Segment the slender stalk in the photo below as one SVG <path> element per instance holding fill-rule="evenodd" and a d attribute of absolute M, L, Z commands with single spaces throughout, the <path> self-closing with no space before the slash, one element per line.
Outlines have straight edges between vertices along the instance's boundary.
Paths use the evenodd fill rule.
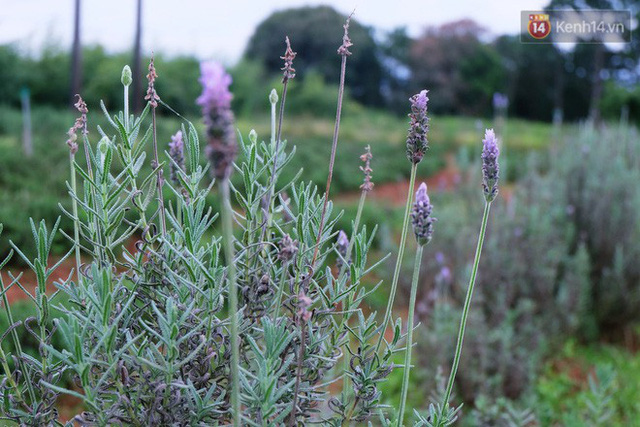
<path fill-rule="evenodd" d="M 270 113 L 271 120 L 271 124 L 270 128 L 271 132 L 271 136 L 270 140 L 272 145 L 275 146 L 276 142 L 276 116 L 277 118 L 276 109 L 276 103 L 274 102 L 270 102 L 271 106 L 271 115 Z"/>
<path fill-rule="evenodd" d="M 124 126 L 126 131 L 128 132 L 129 130 L 129 125 L 128 127 L 129 119 L 129 85 L 124 85 L 124 116 Z"/>
<path fill-rule="evenodd" d="M 346 68 L 347 55 L 343 54 L 342 56 L 340 82 L 339 86 L 337 106 L 336 116 L 333 135 L 332 146 L 329 168 L 325 192 L 325 197 L 320 221 L 316 244 L 311 264 L 313 269 L 317 258 L 325 222 L 326 211 L 329 199 L 331 185 L 335 160 L 340 124 L 343 100 Z"/>
<path fill-rule="evenodd" d="M 6 355 L 4 351 L 0 345 L 0 354 L 1 364 L 4 370 L 6 378 L 7 378 L 11 386 L 15 391 L 17 397 L 19 401 L 23 400 L 22 394 L 14 378 L 10 368 L 7 362 Z"/>
<path fill-rule="evenodd" d="M 163 170 L 158 168 L 157 173 L 157 186 L 159 209 L 159 216 L 161 225 L 162 237 L 165 238 L 166 236 L 166 226 L 165 213 L 163 191 L 164 180 L 163 175 Z M 160 165 L 159 161 L 156 128 L 157 130 L 156 121 L 156 108 L 152 107 L 151 111 L 152 115 L 152 125 L 153 143 L 154 157 L 156 168 Z"/>
<path fill-rule="evenodd" d="M 414 267 L 411 290 L 407 323 L 407 338 L 404 365 L 404 369 L 399 410 L 399 414 L 398 427 L 402 427 L 407 398 L 410 374 L 414 323 L 414 315 L 416 300 L 417 290 L 423 251 L 423 245 L 418 245 L 416 252 L 416 257 Z"/>
<path fill-rule="evenodd" d="M 367 191 L 362 191 L 358 206 L 353 229 L 346 254 L 346 258 L 345 261 L 349 260 L 355 241 L 355 237 L 359 228 L 359 224 L 361 219 L 363 208 L 366 199 Z M 342 277 L 346 271 L 348 265 L 347 261 L 342 266 L 339 272 L 338 279 Z"/>
<path fill-rule="evenodd" d="M 384 334 L 392 315 L 393 306 L 397 290 L 400 272 L 405 249 L 409 223 L 410 213 L 413 202 L 413 198 L 416 174 L 417 168 L 417 164 L 412 164 L 410 179 L 405 210 L 400 243 L 398 250 L 398 254 L 394 271 L 391 288 L 379 338 L 376 347 L 376 353 L 378 352 L 384 338 Z"/>
<path fill-rule="evenodd" d="M 18 363 L 22 372 L 25 377 L 25 383 L 32 403 L 36 401 L 36 395 L 33 386 L 33 382 L 28 370 L 24 362 L 23 356 L 23 352 L 20 339 L 15 328 L 12 328 L 11 334 L 14 344 L 16 350 Z M 9 326 L 15 324 L 11 309 L 2 277 L 0 273 L 0 292 L 2 292 L 2 300 L 5 310 Z"/>
<path fill-rule="evenodd" d="M 294 427 L 296 424 L 296 417 L 298 397 L 300 387 L 302 371 L 302 365 L 303 365 L 306 348 L 306 322 L 302 319 L 300 319 L 301 327 L 301 333 L 300 331 L 301 339 L 299 349 L 296 372 L 296 380 L 294 389 L 293 404 L 291 413 L 289 421 L 289 426 Z"/>
<path fill-rule="evenodd" d="M 77 280 L 79 283 L 80 279 L 81 256 L 80 252 L 79 229 L 78 207 L 76 199 L 72 197 L 72 211 L 74 218 L 74 241 L 75 247 L 76 269 L 76 274 Z M 71 187 L 73 192 L 77 195 L 77 186 L 75 169 L 74 164 L 74 155 L 70 152 L 69 156 L 70 164 L 70 171 Z"/>
<path fill-rule="evenodd" d="M 237 427 L 241 425 L 241 418 L 239 394 L 239 346 L 237 318 L 238 305 L 237 296 L 237 292 L 236 273 L 234 261 L 234 253 L 232 221 L 232 209 L 230 200 L 229 179 L 225 177 L 221 182 L 221 187 L 223 208 L 222 210 L 223 242 L 227 268 L 227 275 L 229 286 L 229 309 L 231 344 L 231 376 L 232 381 L 231 400 L 233 421 L 233 425 Z"/>
<path fill-rule="evenodd" d="M 280 312 L 284 290 L 285 285 L 288 272 L 288 264 L 284 264 L 282 274 L 279 284 L 280 283 L 276 299 L 276 303 L 274 316 L 274 320 L 278 319 Z"/>
<path fill-rule="evenodd" d="M 473 267 L 469 283 L 464 305 L 458 333 L 456 348 L 454 359 L 442 405 L 442 411 L 441 415 L 444 416 L 446 412 L 460 360 L 466 324 L 473 292 L 485 235 L 491 202 L 485 202 L 483 217 L 477 245 L 475 255 Z"/>
<path fill-rule="evenodd" d="M 281 139 L 282 127 L 288 84 L 288 79 L 285 79 L 283 83 L 283 88 L 282 99 L 280 105 L 278 119 L 277 132 L 275 129 L 275 104 L 271 104 L 271 123 L 272 127 L 271 131 L 272 137 L 272 144 L 275 144 L 271 176 L 270 177 L 268 198 L 266 204 L 267 208 L 266 227 L 263 227 L 261 241 L 264 241 L 266 230 L 271 227 L 273 207 L 274 202 L 273 199 L 275 193 L 276 177 L 277 163 L 279 152 Z M 276 133 L 274 137 L 274 132 Z"/>
<path fill-rule="evenodd" d="M 363 190 L 360 198 L 354 223 L 354 226 L 346 254 L 346 259 L 339 272 L 338 277 L 338 281 L 345 274 L 350 257 L 355 241 L 355 237 L 358 231 L 364 204 L 365 202 L 368 191 Z M 344 356 L 343 360 L 344 370 L 346 372 L 349 362 L 347 355 L 348 353 L 347 348 L 349 345 L 349 337 L 344 345 L 343 352 Z M 348 392 L 349 386 L 348 377 L 345 375 L 343 378 L 343 392 L 345 396 Z M 348 319 L 348 313 L 343 315 L 341 326 L 339 330 L 342 330 L 344 324 Z M 352 292 L 347 295 L 349 306 L 350 308 Z"/>

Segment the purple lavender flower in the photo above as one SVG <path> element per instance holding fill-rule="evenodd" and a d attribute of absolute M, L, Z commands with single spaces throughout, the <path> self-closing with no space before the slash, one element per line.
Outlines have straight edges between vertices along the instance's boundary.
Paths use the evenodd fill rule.
<path fill-rule="evenodd" d="M 344 261 L 342 260 L 346 260 L 348 249 L 349 243 L 349 239 L 344 231 L 341 230 L 338 235 L 336 246 L 336 249 L 340 256 L 337 261 L 337 265 L 338 269 L 342 268 Z"/>
<path fill-rule="evenodd" d="M 155 85 L 155 81 L 158 76 L 154 64 L 154 58 L 152 55 L 148 68 L 148 75 L 147 73 L 148 85 L 147 92 L 144 99 L 148 101 L 150 105 L 154 108 L 156 108 L 160 99 L 156 92 Z"/>
<path fill-rule="evenodd" d="M 370 162 L 371 162 L 372 156 L 371 150 L 369 144 L 365 148 L 365 153 L 360 156 L 360 160 L 364 162 L 364 166 L 360 166 L 360 170 L 364 173 L 364 179 L 363 183 L 360 187 L 363 192 L 369 192 L 373 190 L 374 184 L 372 181 L 372 170 Z"/>
<path fill-rule="evenodd" d="M 495 110 L 502 111 L 506 110 L 508 108 L 509 102 L 507 95 L 502 93 L 496 92 L 493 95 L 493 106 Z"/>
<path fill-rule="evenodd" d="M 284 60 L 284 66 L 281 70 L 283 71 L 283 78 L 282 83 L 286 83 L 289 80 L 295 78 L 295 71 L 296 71 L 293 67 L 293 61 L 296 57 L 297 53 L 292 50 L 290 43 L 289 37 L 287 36 L 285 37 L 286 47 L 285 55 L 280 58 Z"/>
<path fill-rule="evenodd" d="M 196 103 L 203 108 L 203 113 L 206 117 L 212 109 L 223 108 L 230 108 L 231 102 L 233 96 L 229 90 L 232 80 L 231 76 L 227 74 L 221 64 L 213 61 L 209 61 L 200 63 L 201 74 L 199 81 L 203 87 L 203 93 L 197 98 Z"/>
<path fill-rule="evenodd" d="M 207 131 L 208 141 L 206 153 L 212 166 L 212 171 L 215 178 L 220 179 L 228 178 L 232 170 L 232 164 L 237 152 L 236 138 L 233 124 L 234 116 L 231 110 L 232 93 L 228 90 L 232 80 L 221 65 L 215 62 L 201 62 L 201 76 L 199 80 L 203 87 L 203 91 L 195 103 L 201 106 Z"/>
<path fill-rule="evenodd" d="M 77 94 L 78 101 L 73 106 L 78 110 L 80 115 L 75 121 L 73 126 L 69 129 L 67 133 L 69 138 L 66 142 L 72 155 L 74 155 L 78 151 L 77 136 L 77 132 L 82 130 L 84 134 L 88 134 L 87 127 L 87 116 L 88 110 L 86 104 L 79 94 Z"/>
<path fill-rule="evenodd" d="M 178 177 L 179 173 L 179 170 L 184 170 L 184 143 L 183 138 L 182 131 L 178 131 L 175 135 L 171 136 L 171 141 L 169 144 L 169 154 L 173 162 L 170 163 L 170 179 L 174 184 L 178 185 L 179 183 Z"/>
<path fill-rule="evenodd" d="M 429 99 L 427 96 L 428 90 L 423 90 L 410 98 L 411 105 L 410 122 L 410 126 L 406 142 L 407 148 L 407 158 L 414 164 L 418 164 L 422 159 L 428 147 L 427 133 L 429 129 L 429 119 L 427 116 L 427 104 Z"/>
<path fill-rule="evenodd" d="M 483 141 L 482 161 L 483 183 L 483 190 L 485 198 L 487 202 L 492 202 L 498 194 L 499 166 L 498 162 L 499 150 L 496 137 L 493 129 L 486 129 Z"/>
<path fill-rule="evenodd" d="M 412 213 L 411 214 L 413 228 L 416 239 L 419 245 L 424 246 L 431 240 L 433 232 L 433 224 L 438 220 L 431 216 L 433 208 L 427 193 L 427 187 L 425 183 L 422 183 L 417 191 Z"/>
<path fill-rule="evenodd" d="M 288 234 L 285 234 L 281 240 L 279 245 L 279 249 L 278 258 L 284 263 L 291 261 L 296 255 L 298 251 L 298 244 L 297 240 L 293 240 Z"/>

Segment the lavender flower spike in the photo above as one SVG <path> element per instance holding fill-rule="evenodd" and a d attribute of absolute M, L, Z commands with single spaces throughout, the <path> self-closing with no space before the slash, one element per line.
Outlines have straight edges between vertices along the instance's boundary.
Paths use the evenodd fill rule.
<path fill-rule="evenodd" d="M 199 80 L 203 87 L 203 91 L 195 103 L 201 106 L 207 131 L 208 141 L 206 153 L 212 166 L 212 171 L 215 178 L 220 179 L 226 178 L 231 174 L 233 161 L 237 151 L 236 137 L 233 124 L 234 116 L 231 107 L 232 93 L 228 90 L 232 80 L 221 65 L 215 62 L 201 62 L 201 76 Z"/>
<path fill-rule="evenodd" d="M 178 175 L 178 169 L 184 170 L 184 143 L 183 138 L 182 131 L 178 131 L 175 135 L 171 136 L 171 142 L 167 145 L 169 145 L 169 155 L 173 161 L 170 165 L 170 179 L 173 183 L 177 185 L 179 184 Z"/>
<path fill-rule="evenodd" d="M 431 216 L 433 208 L 427 193 L 427 185 L 423 182 L 416 193 L 415 201 L 411 215 L 413 228 L 417 242 L 421 246 L 423 246 L 430 242 L 433 232 L 433 224 L 438 220 Z"/>
<path fill-rule="evenodd" d="M 499 168 L 498 160 L 499 150 L 496 137 L 493 129 L 486 129 L 483 141 L 482 162 L 483 184 L 483 190 L 485 198 L 487 202 L 492 202 L 498 194 Z"/>
<path fill-rule="evenodd" d="M 427 116 L 427 104 L 429 99 L 427 96 L 428 90 L 423 90 L 410 98 L 411 107 L 410 120 L 410 126 L 406 142 L 407 148 L 407 158 L 414 164 L 419 164 L 428 148 L 427 134 L 429 129 L 429 119 Z"/>

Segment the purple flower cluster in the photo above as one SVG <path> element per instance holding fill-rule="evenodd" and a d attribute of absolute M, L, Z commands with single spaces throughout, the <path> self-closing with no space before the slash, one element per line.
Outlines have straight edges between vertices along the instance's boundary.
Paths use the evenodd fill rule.
<path fill-rule="evenodd" d="M 364 162 L 364 166 L 360 166 L 360 170 L 364 173 L 364 179 L 363 183 L 360 187 L 363 192 L 369 192 L 373 190 L 374 184 L 372 181 L 372 173 L 373 171 L 370 163 L 372 159 L 372 155 L 371 150 L 368 144 L 365 149 L 365 153 L 360 156 L 360 160 Z"/>
<path fill-rule="evenodd" d="M 340 270 L 344 264 L 344 259 L 346 261 L 349 244 L 349 239 L 344 231 L 340 230 L 337 240 L 336 245 L 336 249 L 340 256 L 337 261 L 337 266 Z"/>
<path fill-rule="evenodd" d="M 433 232 L 433 224 L 438 220 L 431 216 L 433 208 L 427 193 L 427 187 L 425 183 L 422 183 L 417 191 L 412 213 L 411 214 L 413 228 L 416 239 L 419 245 L 424 246 L 431 240 Z"/>
<path fill-rule="evenodd" d="M 499 166 L 498 162 L 499 150 L 496 137 L 493 129 L 486 129 L 483 141 L 482 162 L 483 184 L 483 190 L 485 198 L 487 202 L 492 202 L 498 194 Z"/>
<path fill-rule="evenodd" d="M 507 109 L 509 104 L 509 100 L 506 94 L 495 92 L 493 95 L 493 106 L 495 110 L 501 110 L 499 111 L 505 110 Z"/>
<path fill-rule="evenodd" d="M 196 103 L 202 107 L 204 116 L 207 116 L 212 110 L 221 109 L 229 109 L 233 96 L 229 90 L 232 80 L 231 76 L 227 74 L 221 64 L 211 61 L 200 63 L 201 74 L 199 81 L 203 87 L 203 93 L 197 98 Z"/>
<path fill-rule="evenodd" d="M 80 95 L 76 95 L 78 100 L 73 106 L 79 111 L 80 115 L 75 121 L 73 126 L 69 129 L 67 133 L 69 137 L 66 142 L 69 148 L 72 155 L 74 155 L 78 151 L 77 136 L 77 131 L 83 131 L 84 134 L 87 134 L 87 116 L 88 110 L 86 104 Z"/>
<path fill-rule="evenodd" d="M 279 249 L 278 258 L 284 263 L 291 261 L 295 257 L 298 252 L 298 244 L 297 240 L 293 240 L 288 234 L 285 234 L 281 240 L 279 245 Z"/>
<path fill-rule="evenodd" d="M 414 164 L 418 164 L 422 159 L 428 147 L 427 135 L 429 128 L 429 119 L 427 116 L 427 104 L 429 99 L 427 96 L 428 90 L 423 90 L 410 98 L 411 105 L 410 122 L 410 126 L 406 142 L 407 148 L 407 158 Z"/>
<path fill-rule="evenodd" d="M 215 178 L 220 179 L 228 178 L 232 170 L 232 164 L 235 158 L 237 151 L 236 137 L 234 127 L 234 116 L 231 110 L 232 93 L 228 90 L 232 80 L 221 65 L 215 62 L 201 62 L 201 76 L 199 80 L 203 87 L 203 91 L 196 101 L 202 108 L 205 123 L 207 130 L 208 142 L 206 153 L 212 166 L 212 171 Z"/>
<path fill-rule="evenodd" d="M 296 57 L 297 53 L 292 50 L 288 36 L 285 39 L 286 44 L 286 48 L 285 55 L 280 58 L 284 60 L 284 66 L 281 70 L 283 71 L 283 78 L 282 82 L 285 83 L 289 80 L 295 78 L 295 71 L 296 71 L 293 67 L 293 61 Z"/>
<path fill-rule="evenodd" d="M 182 131 L 178 131 L 175 135 L 171 136 L 171 141 L 169 144 L 169 154 L 173 162 L 170 163 L 170 179 L 175 185 L 179 184 L 178 175 L 178 169 L 184 170 L 184 143 L 183 138 Z"/>

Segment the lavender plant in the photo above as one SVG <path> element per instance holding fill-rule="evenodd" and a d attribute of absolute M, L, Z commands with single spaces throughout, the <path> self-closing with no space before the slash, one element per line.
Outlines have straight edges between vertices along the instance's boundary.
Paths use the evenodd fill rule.
<path fill-rule="evenodd" d="M 369 254 L 376 231 L 360 225 L 361 210 L 373 186 L 370 149 L 362 155 L 364 178 L 358 211 L 349 234 L 335 227 L 342 214 L 334 211 L 329 196 L 338 141 L 347 58 L 350 54 L 349 19 L 338 52 L 342 63 L 335 127 L 325 193 L 302 181 L 280 182 L 278 178 L 295 153 L 281 137 L 287 83 L 294 75 L 294 54 L 287 39 L 280 114 L 276 124 L 277 93 L 271 93 L 272 123 L 270 142 L 261 142 L 255 130 L 245 139 L 234 130 L 229 76 L 218 63 L 201 64 L 203 92 L 196 102 L 202 107 L 207 142 L 205 152 L 208 162 L 201 162 L 197 127 L 185 120 L 163 150 L 157 135 L 157 108 L 167 107 L 156 90 L 157 74 L 152 59 L 149 65 L 146 107 L 138 117 L 128 112 L 131 73 L 126 66 L 122 73 L 124 111 L 113 115 L 101 104 L 111 129 L 97 128 L 97 138 L 89 138 L 87 107 L 80 99 L 77 106 L 81 115 L 69 132 L 72 211 L 62 210 L 75 224 L 73 236 L 64 234 L 74 246 L 66 256 L 50 267 L 49 251 L 59 226 L 31 225 L 39 254 L 31 260 L 15 246 L 14 251 L 33 269 L 39 282 L 34 296 L 26 292 L 37 308 L 37 317 L 14 323 L 5 290 L 21 284 L 21 277 L 11 275 L 7 287 L 1 280 L 3 303 L 11 327 L 0 339 L 12 338 L 17 354 L 0 353 L 3 370 L 0 399 L 3 417 L 23 425 L 61 425 L 54 403 L 60 394 L 69 394 L 81 400 L 85 410 L 69 422 L 87 426 L 128 425 L 297 425 L 311 423 L 339 426 L 379 419 L 386 425 L 389 417 L 402 426 L 410 373 L 414 310 L 422 248 L 432 237 L 434 219 L 424 183 L 412 202 L 416 170 L 427 149 L 427 90 L 412 97 L 407 150 L 412 172 L 401 238 L 388 306 L 381 323 L 361 310 L 364 299 L 380 286 L 364 287 L 368 277 L 384 260 L 371 261 Z M 401 321 L 391 319 L 410 219 L 418 244 L 407 333 L 403 335 Z M 497 147 L 488 130 L 483 153 L 486 206 L 467 303 L 468 309 L 491 201 L 497 193 Z M 405 350 L 403 397 L 399 411 L 382 405 L 380 385 L 395 367 L 394 355 Z M 454 361 L 445 399 L 427 422 L 446 426 L 454 421 L 456 411 L 447 407 L 457 365 Z M 78 271 L 55 283 L 57 291 L 47 294 L 47 282 L 61 263 L 74 252 Z M 40 343 L 38 359 L 22 353 L 15 330 L 24 326 Z M 62 315 L 49 327 L 50 308 L 57 297 Z M 64 337 L 65 347 L 53 346 L 51 338 L 55 332 Z M 455 362 L 460 356 L 466 313 L 463 317 Z M 220 205 L 209 206 L 207 196 L 217 191 Z M 82 148 L 87 166 L 80 166 L 74 156 Z M 343 391 L 335 393 L 330 385 L 341 382 Z M 64 372 L 71 376 L 73 384 L 62 383 Z M 76 132 L 82 131 L 82 147 L 77 144 Z M 389 339 L 384 336 L 390 324 L 393 328 Z M 153 159 L 147 163 L 148 144 Z"/>

